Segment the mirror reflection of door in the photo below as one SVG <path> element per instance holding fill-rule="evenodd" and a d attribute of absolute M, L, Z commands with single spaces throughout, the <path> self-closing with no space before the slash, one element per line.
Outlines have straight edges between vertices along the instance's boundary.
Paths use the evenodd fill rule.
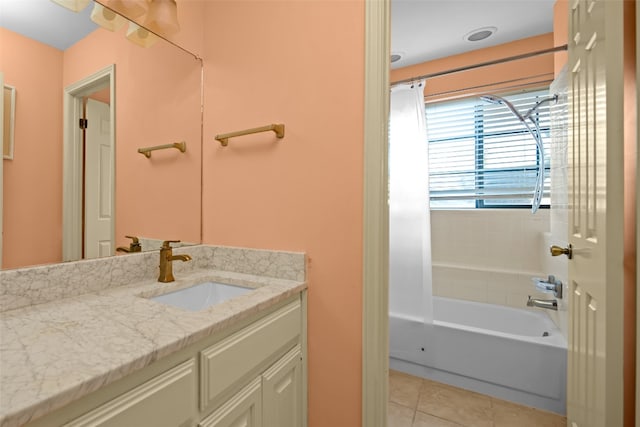
<path fill-rule="evenodd" d="M 85 106 L 84 151 L 84 215 L 84 246 L 83 250 L 84 258 L 94 258 L 114 255 L 114 245 L 112 231 L 114 226 L 113 191 L 113 165 L 111 157 L 112 150 L 110 132 L 110 107 L 107 103 L 87 97 Z"/>
<path fill-rule="evenodd" d="M 64 102 L 63 175 L 63 261 L 70 261 L 115 255 L 115 209 L 114 205 L 115 193 L 115 102 L 114 95 L 115 67 L 111 65 L 65 88 Z"/>

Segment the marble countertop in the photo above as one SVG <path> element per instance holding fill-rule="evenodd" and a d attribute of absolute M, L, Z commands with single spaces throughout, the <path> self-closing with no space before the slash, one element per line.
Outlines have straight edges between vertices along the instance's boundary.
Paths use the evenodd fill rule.
<path fill-rule="evenodd" d="M 163 284 L 150 280 L 8 311 L 0 314 L 0 427 L 16 427 L 47 414 L 100 388 L 138 370 L 165 356 L 182 349 L 236 322 L 259 312 L 306 289 L 306 281 L 273 278 L 243 273 L 209 269 L 202 269 L 182 274 L 175 282 Z M 161 294 L 210 280 L 252 287 L 254 291 L 198 312 L 186 311 L 146 299 Z"/>

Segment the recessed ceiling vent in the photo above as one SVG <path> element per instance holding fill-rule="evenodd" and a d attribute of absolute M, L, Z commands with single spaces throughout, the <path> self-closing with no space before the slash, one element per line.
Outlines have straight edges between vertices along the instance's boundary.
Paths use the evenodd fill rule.
<path fill-rule="evenodd" d="M 390 60 L 391 64 L 392 63 L 396 62 L 402 59 L 402 54 L 400 53 L 391 53 Z"/>
<path fill-rule="evenodd" d="M 480 41 L 486 39 L 492 35 L 497 31 L 497 27 L 484 27 L 482 28 L 476 29 L 466 34 L 464 37 L 465 40 L 472 42 Z"/>

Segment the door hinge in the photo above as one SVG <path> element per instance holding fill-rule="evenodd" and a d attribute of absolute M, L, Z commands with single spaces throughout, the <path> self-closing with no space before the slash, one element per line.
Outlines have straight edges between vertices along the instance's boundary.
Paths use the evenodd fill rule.
<path fill-rule="evenodd" d="M 79 121 L 79 128 L 82 129 L 87 129 L 88 125 L 88 120 L 86 119 L 80 118 Z"/>

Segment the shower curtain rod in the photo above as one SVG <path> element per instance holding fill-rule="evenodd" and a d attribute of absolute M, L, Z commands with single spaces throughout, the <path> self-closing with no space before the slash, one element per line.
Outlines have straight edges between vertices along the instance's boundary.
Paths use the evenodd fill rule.
<path fill-rule="evenodd" d="M 566 51 L 569 45 L 565 44 L 560 46 L 508 57 L 490 61 L 480 63 L 462 67 L 455 68 L 448 70 L 423 75 L 401 80 L 395 82 L 391 82 L 391 87 L 400 84 L 413 82 L 419 80 L 431 78 L 461 72 L 467 71 L 487 66 L 495 65 L 516 60 L 524 59 L 532 57 L 562 51 Z"/>

